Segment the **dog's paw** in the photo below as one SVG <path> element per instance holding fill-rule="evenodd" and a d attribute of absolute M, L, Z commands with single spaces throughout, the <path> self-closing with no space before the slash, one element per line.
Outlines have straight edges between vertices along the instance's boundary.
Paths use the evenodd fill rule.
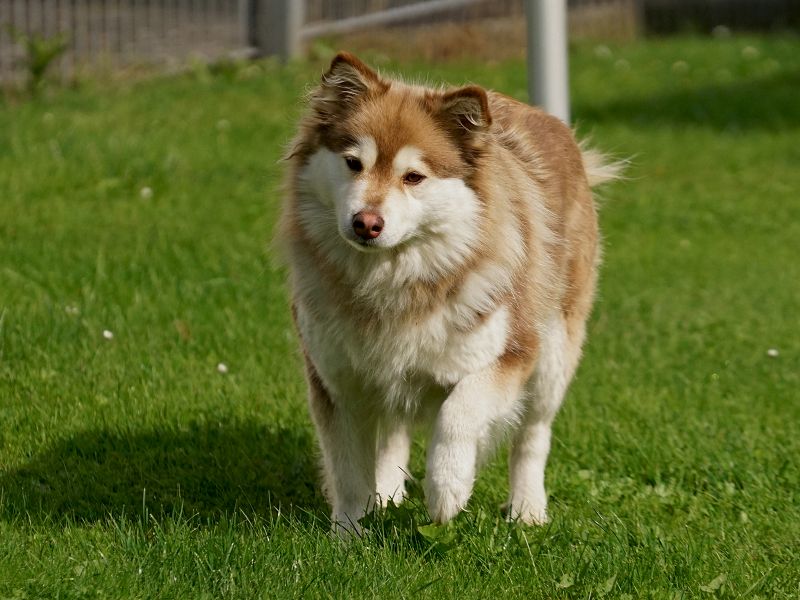
<path fill-rule="evenodd" d="M 331 517 L 331 530 L 334 535 L 345 541 L 362 535 L 363 531 L 363 527 L 358 521 L 365 516 L 365 510 L 340 510 L 334 512 Z"/>
<path fill-rule="evenodd" d="M 407 496 L 404 487 L 403 488 L 397 489 L 392 493 L 386 494 L 377 493 L 377 504 L 382 508 L 386 508 L 390 502 L 394 505 L 398 506 L 403 503 Z"/>
<path fill-rule="evenodd" d="M 506 513 L 506 519 L 510 521 L 522 523 L 526 525 L 534 525 L 539 526 L 547 524 L 549 520 L 546 503 L 532 503 L 528 502 L 522 503 L 512 503 L 510 502 L 505 505 Z"/>
<path fill-rule="evenodd" d="M 472 443 L 435 443 L 431 449 L 428 459 L 425 487 L 426 503 L 432 520 L 439 523 L 447 522 L 465 508 L 472 492 L 476 471 L 476 446 Z"/>
<path fill-rule="evenodd" d="M 466 507 L 472 491 L 473 481 L 461 481 L 452 479 L 447 481 L 438 483 L 430 482 L 426 487 L 426 502 L 430 518 L 436 523 L 445 523 L 453 518 Z"/>

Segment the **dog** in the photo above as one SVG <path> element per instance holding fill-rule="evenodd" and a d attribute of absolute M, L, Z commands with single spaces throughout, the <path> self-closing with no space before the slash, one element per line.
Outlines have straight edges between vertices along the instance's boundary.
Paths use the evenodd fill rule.
<path fill-rule="evenodd" d="M 506 428 L 513 428 L 507 515 L 525 524 L 542 524 L 548 519 L 544 475 L 554 419 L 577 366 L 595 291 L 600 254 L 597 216 L 591 188 L 618 176 L 618 166 L 576 141 L 567 125 L 540 110 L 476 85 L 435 90 L 383 77 L 354 56 L 342 51 L 309 96 L 308 107 L 289 150 L 286 190 L 277 234 L 288 264 L 292 312 L 304 356 L 310 412 L 321 449 L 325 494 L 332 507 L 331 521 L 336 532 L 360 532 L 359 519 L 377 506 L 403 501 L 412 432 L 417 425 L 430 425 L 424 490 L 431 520 L 446 523 L 467 506 L 481 459 Z"/>

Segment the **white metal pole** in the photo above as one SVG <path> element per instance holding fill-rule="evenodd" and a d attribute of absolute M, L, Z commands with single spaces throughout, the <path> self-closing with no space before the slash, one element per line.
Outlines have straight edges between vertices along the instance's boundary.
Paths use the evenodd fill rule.
<path fill-rule="evenodd" d="M 286 52 L 287 58 L 297 58 L 302 54 L 303 42 L 301 36 L 302 29 L 305 21 L 305 16 L 306 0 L 287 0 L 287 29 Z"/>
<path fill-rule="evenodd" d="M 530 101 L 569 124 L 570 120 L 568 77 L 567 26 L 567 11 L 566 0 L 526 0 L 527 31 L 528 87 Z"/>
<path fill-rule="evenodd" d="M 250 43 L 255 46 L 257 55 L 277 56 L 284 61 L 299 56 L 302 51 L 302 40 L 300 36 L 304 20 L 304 14 L 305 0 L 249 0 L 244 3 L 249 17 L 253 19 L 253 24 L 249 27 L 250 35 L 253 39 Z"/>

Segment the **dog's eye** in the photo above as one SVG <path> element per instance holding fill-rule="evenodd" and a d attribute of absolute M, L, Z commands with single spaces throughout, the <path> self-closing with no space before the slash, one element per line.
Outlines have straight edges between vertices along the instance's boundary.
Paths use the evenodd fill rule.
<path fill-rule="evenodd" d="M 358 158 L 350 156 L 346 156 L 345 161 L 347 166 L 351 171 L 355 173 L 359 173 L 363 170 L 363 166 L 361 162 Z"/>
<path fill-rule="evenodd" d="M 411 185 L 415 185 L 419 183 L 427 177 L 417 172 L 412 171 L 406 174 L 403 179 L 404 183 Z"/>

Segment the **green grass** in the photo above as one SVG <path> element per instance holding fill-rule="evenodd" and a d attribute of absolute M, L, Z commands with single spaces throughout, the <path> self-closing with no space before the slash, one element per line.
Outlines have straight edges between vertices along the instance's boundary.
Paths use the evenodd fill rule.
<path fill-rule="evenodd" d="M 270 257 L 267 245 L 279 205 L 282 148 L 291 135 L 301 92 L 319 74 L 322 64 L 272 65 L 115 85 L 88 84 L 25 103 L 0 103 L 0 598 L 160 597 L 432 597 L 795 598 L 800 596 L 800 186 L 800 39 L 788 38 L 676 39 L 602 48 L 578 45 L 572 53 L 574 111 L 580 133 L 620 156 L 633 156 L 628 178 L 603 193 L 605 264 L 585 358 L 556 426 L 548 477 L 553 523 L 537 530 L 507 525 L 498 512 L 506 490 L 503 451 L 483 470 L 468 512 L 447 528 L 429 528 L 417 494 L 408 508 L 376 519 L 367 538 L 344 545 L 328 536 L 325 504 L 318 491 L 315 444 L 280 271 Z M 380 65 L 413 77 L 460 82 L 471 80 L 524 98 L 524 68 L 520 62 L 476 63 Z M 414 451 L 413 473 L 423 476 L 422 441 Z"/>

